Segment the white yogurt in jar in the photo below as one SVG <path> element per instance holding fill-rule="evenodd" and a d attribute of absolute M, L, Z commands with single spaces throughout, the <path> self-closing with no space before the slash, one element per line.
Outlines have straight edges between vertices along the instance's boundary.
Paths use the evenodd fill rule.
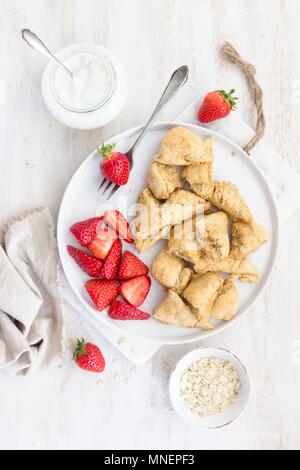
<path fill-rule="evenodd" d="M 64 64 L 68 69 L 72 71 L 74 75 L 73 79 L 65 72 L 61 68 L 57 68 L 54 78 L 54 88 L 58 98 L 67 107 L 80 110 L 89 110 L 97 107 L 103 103 L 112 92 L 113 84 L 113 71 L 111 66 L 93 54 L 87 53 L 75 53 L 65 60 Z"/>
<path fill-rule="evenodd" d="M 47 107 L 54 117 L 64 124 L 74 128 L 83 129 L 89 129 L 99 127 L 111 121 L 120 112 L 124 105 L 127 97 L 127 78 L 122 65 L 113 53 L 105 48 L 94 44 L 83 43 L 67 47 L 57 54 L 58 59 L 75 75 L 73 79 L 60 68 L 51 63 L 47 65 L 42 78 L 42 94 Z"/>

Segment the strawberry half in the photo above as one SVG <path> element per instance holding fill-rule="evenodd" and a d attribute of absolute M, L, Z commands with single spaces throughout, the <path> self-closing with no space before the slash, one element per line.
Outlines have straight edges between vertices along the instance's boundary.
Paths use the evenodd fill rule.
<path fill-rule="evenodd" d="M 113 302 L 117 297 L 119 293 L 120 285 L 119 281 L 113 280 L 88 280 L 85 285 L 87 291 L 93 302 L 98 310 L 101 311 Z"/>
<path fill-rule="evenodd" d="M 102 268 L 102 263 L 99 259 L 94 258 L 84 251 L 70 245 L 67 248 L 68 252 L 70 255 L 81 269 L 86 272 L 89 276 L 94 277 L 100 277 Z"/>
<path fill-rule="evenodd" d="M 101 259 L 105 259 L 110 251 L 114 243 L 117 238 L 116 232 L 108 228 L 104 228 L 99 231 L 96 238 L 88 245 L 89 250 L 93 253 L 96 258 Z"/>
<path fill-rule="evenodd" d="M 146 320 L 150 318 L 149 314 L 138 309 L 128 304 L 126 304 L 120 301 L 116 300 L 111 306 L 109 310 L 108 314 L 112 319 L 117 320 Z"/>
<path fill-rule="evenodd" d="M 85 247 L 89 245 L 96 236 L 100 227 L 101 217 L 96 217 L 73 224 L 70 228 L 71 232 L 77 240 L 79 244 Z"/>
<path fill-rule="evenodd" d="M 118 278 L 124 280 L 130 279 L 142 275 L 147 275 L 149 270 L 147 266 L 137 257 L 129 251 L 125 251 L 120 267 L 119 271 Z"/>
<path fill-rule="evenodd" d="M 127 221 L 123 215 L 117 210 L 110 210 L 112 211 L 108 211 L 103 215 L 103 219 L 107 224 L 108 226 L 115 230 L 118 236 L 122 239 L 129 243 L 133 243 L 134 240 L 131 236 L 128 222 Z"/>
<path fill-rule="evenodd" d="M 105 366 L 105 360 L 99 348 L 95 345 L 91 343 L 85 343 L 84 339 L 77 340 L 76 348 L 73 355 L 73 360 L 75 360 L 78 367 L 86 371 L 100 373 L 104 370 Z"/>
<path fill-rule="evenodd" d="M 122 244 L 121 240 L 117 239 L 114 243 L 104 263 L 101 271 L 101 275 L 106 279 L 113 279 L 117 277 L 118 272 L 122 256 Z"/>
<path fill-rule="evenodd" d="M 151 280 L 149 276 L 143 275 L 145 276 L 139 276 L 135 278 L 129 280 L 122 284 L 120 291 L 121 294 L 127 302 L 136 307 L 140 306 L 144 301 L 150 289 L 151 285 Z"/>
<path fill-rule="evenodd" d="M 130 170 L 130 164 L 127 156 L 119 152 L 114 151 L 116 144 L 109 144 L 101 147 L 97 147 L 98 152 L 102 155 L 103 158 L 100 164 L 100 169 L 103 176 L 110 181 L 111 181 L 118 185 L 125 185 L 128 181 Z"/>

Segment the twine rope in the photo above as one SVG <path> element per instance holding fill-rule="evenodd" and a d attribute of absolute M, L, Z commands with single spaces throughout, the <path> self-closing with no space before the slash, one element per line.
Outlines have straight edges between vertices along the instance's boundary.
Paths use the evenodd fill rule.
<path fill-rule="evenodd" d="M 230 43 L 226 42 L 222 47 L 220 51 L 221 55 L 228 61 L 238 66 L 244 73 L 246 77 L 251 95 L 253 99 L 256 108 L 257 114 L 256 130 L 255 134 L 249 142 L 245 145 L 244 150 L 249 154 L 252 149 L 263 136 L 265 131 L 265 120 L 263 108 L 263 93 L 261 88 L 257 82 L 255 78 L 256 71 L 255 67 L 251 64 L 243 60 L 237 51 Z"/>

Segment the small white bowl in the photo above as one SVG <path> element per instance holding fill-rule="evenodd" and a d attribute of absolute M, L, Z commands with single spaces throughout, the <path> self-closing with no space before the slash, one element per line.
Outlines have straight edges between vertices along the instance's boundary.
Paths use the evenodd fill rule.
<path fill-rule="evenodd" d="M 229 424 L 239 417 L 244 410 L 248 401 L 250 388 L 248 375 L 244 366 L 234 354 L 222 348 L 207 347 L 193 350 L 181 358 L 171 376 L 169 384 L 169 391 L 172 404 L 176 411 L 184 421 L 193 426 L 209 429 L 220 428 Z M 215 357 L 227 361 L 237 370 L 241 385 L 239 393 L 235 401 L 222 412 L 207 417 L 203 417 L 191 411 L 185 404 L 180 392 L 180 381 L 183 374 L 191 363 L 203 357 Z"/>

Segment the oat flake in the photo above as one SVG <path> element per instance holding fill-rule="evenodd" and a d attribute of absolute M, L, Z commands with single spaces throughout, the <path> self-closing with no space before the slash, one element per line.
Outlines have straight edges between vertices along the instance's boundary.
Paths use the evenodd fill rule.
<path fill-rule="evenodd" d="M 180 385 L 180 391 L 186 405 L 189 408 L 194 412 L 204 417 L 215 414 L 222 411 L 235 401 L 240 389 L 240 382 L 238 374 L 235 368 L 228 362 L 215 357 L 205 357 L 193 362 L 184 373 L 181 378 Z"/>

